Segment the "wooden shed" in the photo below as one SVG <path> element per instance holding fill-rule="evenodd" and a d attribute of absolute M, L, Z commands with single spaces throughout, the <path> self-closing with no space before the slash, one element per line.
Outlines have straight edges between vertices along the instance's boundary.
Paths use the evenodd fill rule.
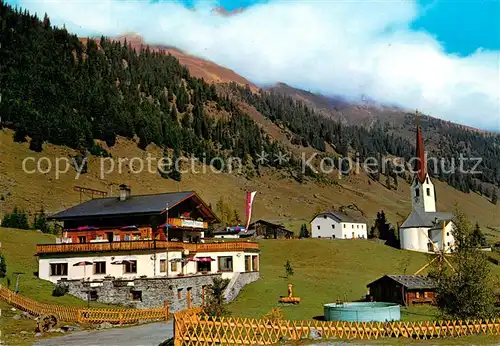
<path fill-rule="evenodd" d="M 293 238 L 293 232 L 289 230 L 285 229 L 284 225 L 276 224 L 263 220 L 259 220 L 249 225 L 249 230 L 255 230 L 255 236 L 261 236 L 267 239 Z"/>
<path fill-rule="evenodd" d="M 436 282 L 431 278 L 420 275 L 386 275 L 366 285 L 368 286 L 370 299 L 375 301 L 396 303 L 407 306 L 407 305 L 420 304 L 433 304 L 436 293 Z"/>

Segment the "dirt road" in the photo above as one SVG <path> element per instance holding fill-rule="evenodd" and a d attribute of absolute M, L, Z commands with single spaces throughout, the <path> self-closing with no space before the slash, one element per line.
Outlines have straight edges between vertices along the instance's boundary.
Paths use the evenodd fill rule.
<path fill-rule="evenodd" d="M 38 346 L 59 346 L 57 345 L 79 346 L 157 346 L 162 342 L 173 337 L 173 325 L 171 320 L 167 322 L 160 322 L 125 328 L 114 328 L 96 331 L 84 331 L 76 332 L 66 335 L 38 341 L 33 345 Z"/>

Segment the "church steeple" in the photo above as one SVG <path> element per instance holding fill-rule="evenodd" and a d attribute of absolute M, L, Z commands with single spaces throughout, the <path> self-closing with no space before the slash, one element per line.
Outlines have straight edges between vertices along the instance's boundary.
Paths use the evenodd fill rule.
<path fill-rule="evenodd" d="M 415 155 L 417 160 L 415 166 L 416 177 L 422 184 L 426 178 L 427 172 L 427 166 L 424 149 L 422 131 L 421 133 L 420 124 L 419 113 L 417 109 L 416 114 L 416 125 L 417 129 L 416 146 L 416 153 Z"/>
<path fill-rule="evenodd" d="M 435 190 L 433 185 L 427 172 L 427 167 L 424 149 L 422 132 L 421 131 L 419 121 L 419 113 L 417 110 L 416 115 L 416 125 L 417 129 L 416 144 L 416 163 L 414 168 L 415 174 L 413 182 L 411 186 L 411 193 L 413 210 L 425 212 L 435 212 L 436 210 Z"/>

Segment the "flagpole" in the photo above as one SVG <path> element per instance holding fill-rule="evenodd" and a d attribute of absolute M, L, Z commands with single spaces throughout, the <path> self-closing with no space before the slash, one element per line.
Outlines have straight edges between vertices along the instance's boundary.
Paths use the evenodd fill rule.
<path fill-rule="evenodd" d="M 166 274 L 168 278 L 169 276 L 169 234 L 169 222 L 168 218 L 169 214 L 169 206 L 167 202 L 166 213 L 166 242 L 167 240 L 166 247 Z"/>

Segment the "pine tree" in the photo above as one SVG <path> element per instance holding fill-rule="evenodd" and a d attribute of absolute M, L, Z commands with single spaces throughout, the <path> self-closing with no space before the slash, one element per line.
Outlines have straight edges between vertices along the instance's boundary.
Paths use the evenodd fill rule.
<path fill-rule="evenodd" d="M 207 296 L 205 304 L 203 308 L 204 312 L 209 316 L 214 317 L 220 317 L 229 316 L 230 314 L 229 310 L 226 308 L 225 301 L 224 292 L 226 288 L 229 283 L 229 280 L 215 277 L 212 284 L 207 287 Z"/>
<path fill-rule="evenodd" d="M 178 119 L 177 110 L 175 105 L 176 104 L 172 105 L 170 112 L 170 117 L 174 122 L 178 122 Z"/>
<path fill-rule="evenodd" d="M 172 179 L 179 182 L 181 181 L 181 174 L 180 170 L 181 168 L 180 153 L 176 150 L 175 149 L 172 158 L 172 164 L 169 176 Z"/>
<path fill-rule="evenodd" d="M 26 213 L 22 210 L 21 210 L 16 207 L 14 207 L 13 211 L 9 214 L 5 215 L 3 219 L 2 220 L 1 226 L 9 228 L 26 229 L 26 230 L 30 228 L 29 226 L 28 219 Z"/>
<path fill-rule="evenodd" d="M 38 213 L 35 216 L 34 222 L 32 226 L 33 229 L 39 230 L 43 233 L 51 233 L 51 229 L 46 217 L 46 214 L 43 207 L 42 207 Z"/>
<path fill-rule="evenodd" d="M 7 269 L 7 264 L 4 256 L 0 251 L 0 278 L 2 278 L 6 277 Z"/>
<path fill-rule="evenodd" d="M 299 237 L 302 238 L 309 238 L 309 232 L 306 224 L 302 224 L 300 230 L 300 232 Z"/>
<path fill-rule="evenodd" d="M 289 260 L 287 259 L 285 262 L 284 266 L 285 270 L 285 277 L 288 278 L 294 275 L 294 271 L 292 266 Z"/>
<path fill-rule="evenodd" d="M 480 224 L 476 222 L 474 229 L 471 236 L 472 244 L 473 246 L 478 247 L 484 246 L 486 242 L 486 238 L 485 238 L 481 229 L 479 225 Z"/>
<path fill-rule="evenodd" d="M 394 187 L 397 191 L 399 185 L 398 184 L 398 179 L 397 174 L 394 174 L 393 177 L 393 181 Z"/>
<path fill-rule="evenodd" d="M 399 243 L 397 234 L 397 230 L 388 222 L 386 217 L 384 211 L 377 212 L 377 216 L 373 226 L 371 228 L 370 233 L 370 237 L 385 240 L 387 245 L 397 248 L 399 247 Z"/>
<path fill-rule="evenodd" d="M 235 208 L 233 211 L 232 223 L 235 224 L 239 224 L 241 222 L 239 214 L 237 210 Z"/>
<path fill-rule="evenodd" d="M 158 166 L 158 170 L 159 174 L 162 178 L 167 179 L 169 178 L 169 174 L 171 171 L 172 165 L 170 161 L 170 157 L 167 150 L 165 149 L 164 148 L 162 155 L 162 163 Z"/>
<path fill-rule="evenodd" d="M 49 29 L 51 25 L 50 20 L 46 12 L 44 15 L 43 24 L 43 25 L 45 29 Z"/>
<path fill-rule="evenodd" d="M 498 201 L 498 192 L 496 188 L 493 188 L 492 196 L 491 199 L 491 203 L 495 205 L 497 205 Z"/>

